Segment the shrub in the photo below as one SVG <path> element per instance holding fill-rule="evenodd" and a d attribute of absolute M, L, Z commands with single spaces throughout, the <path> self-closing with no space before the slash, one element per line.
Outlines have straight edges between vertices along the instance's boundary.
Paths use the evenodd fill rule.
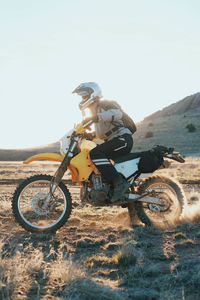
<path fill-rule="evenodd" d="M 152 131 L 148 131 L 145 136 L 145 138 L 149 138 L 153 137 L 153 132 Z"/>
<path fill-rule="evenodd" d="M 196 131 L 196 127 L 191 123 L 186 126 L 186 127 L 188 130 L 188 132 L 195 132 Z"/>
<path fill-rule="evenodd" d="M 135 248 L 133 245 L 126 245 L 114 255 L 113 258 L 116 263 L 117 264 L 122 267 L 128 267 L 130 265 L 135 265 L 137 261 L 137 258 Z"/>

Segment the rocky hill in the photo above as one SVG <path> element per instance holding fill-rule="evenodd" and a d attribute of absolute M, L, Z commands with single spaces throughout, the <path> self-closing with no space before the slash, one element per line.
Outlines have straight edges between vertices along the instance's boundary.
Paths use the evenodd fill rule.
<path fill-rule="evenodd" d="M 138 129 L 134 136 L 134 146 L 133 151 L 139 151 L 148 149 L 157 144 L 175 147 L 176 150 L 182 153 L 187 156 L 200 156 L 200 93 L 187 97 L 182 100 L 172 104 L 160 111 L 158 111 L 151 115 L 147 117 L 141 122 L 136 125 Z"/>
<path fill-rule="evenodd" d="M 193 156 L 200 157 L 200 93 L 196 93 L 166 107 L 145 118 L 143 121 L 137 124 L 137 131 L 134 135 L 134 146 L 132 150 L 134 152 L 150 149 L 153 146 L 158 144 L 173 147 L 178 151 L 187 156 Z M 47 152 L 59 152 L 59 142 L 31 149 L 11 149 L 0 149 L 0 161 L 15 161 L 24 160 L 30 156 L 38 153 Z"/>
<path fill-rule="evenodd" d="M 169 116 L 182 114 L 186 113 L 187 114 L 188 112 L 192 113 L 192 112 L 200 115 L 200 93 L 196 93 L 196 94 L 186 97 L 183 99 L 164 108 L 154 113 L 149 116 L 148 116 L 143 120 L 151 120 L 157 118 Z"/>

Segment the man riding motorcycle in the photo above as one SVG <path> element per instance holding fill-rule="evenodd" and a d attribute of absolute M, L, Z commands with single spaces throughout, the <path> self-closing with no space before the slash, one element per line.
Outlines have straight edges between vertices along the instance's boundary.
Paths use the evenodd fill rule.
<path fill-rule="evenodd" d="M 130 152 L 133 145 L 132 133 L 125 125 L 123 119 L 123 114 L 119 107 L 120 106 L 113 105 L 114 101 L 102 100 L 102 93 L 100 87 L 94 82 L 87 82 L 79 85 L 73 92 L 81 96 L 83 98 L 79 104 L 79 108 L 83 113 L 86 108 L 90 110 L 92 117 L 84 119 L 84 124 L 91 120 L 94 120 L 95 132 L 93 133 L 88 133 L 88 137 L 99 138 L 105 142 L 99 145 L 90 151 L 90 157 L 96 167 L 101 173 L 108 183 L 112 183 L 114 189 L 112 199 L 113 202 L 123 197 L 129 186 L 128 182 L 116 171 L 109 159 L 114 159 L 120 156 L 122 156 Z"/>

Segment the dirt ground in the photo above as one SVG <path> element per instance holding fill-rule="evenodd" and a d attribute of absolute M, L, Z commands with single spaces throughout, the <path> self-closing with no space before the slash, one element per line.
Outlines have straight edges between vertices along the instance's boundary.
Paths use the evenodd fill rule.
<path fill-rule="evenodd" d="M 41 235 L 29 233 L 16 224 L 11 212 L 11 201 L 14 190 L 21 180 L 33 175 L 44 173 L 53 175 L 57 168 L 57 164 L 38 163 L 26 166 L 19 162 L 0 162 L 0 261 L 0 299 L 130 299 L 200 299 L 200 191 L 200 159 L 188 159 L 185 164 L 173 163 L 169 169 L 159 170 L 160 174 L 168 176 L 182 184 L 188 204 L 187 209 L 179 222 L 170 228 L 160 229 L 144 227 L 141 223 L 130 225 L 127 209 L 114 207 L 110 208 L 95 208 L 81 203 L 79 197 L 80 190 L 79 186 L 71 185 L 69 187 L 73 200 L 73 209 L 69 221 L 55 234 Z M 69 174 L 64 179 L 69 181 Z"/>

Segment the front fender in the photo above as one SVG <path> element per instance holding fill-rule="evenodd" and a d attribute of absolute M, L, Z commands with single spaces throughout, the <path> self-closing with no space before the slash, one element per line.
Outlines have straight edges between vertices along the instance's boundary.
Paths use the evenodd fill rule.
<path fill-rule="evenodd" d="M 27 164 L 28 164 L 34 161 L 43 160 L 47 160 L 51 161 L 62 162 L 62 161 L 64 157 L 64 155 L 62 155 L 55 153 L 40 153 L 42 154 L 37 154 L 28 158 L 27 160 L 22 163 Z"/>

